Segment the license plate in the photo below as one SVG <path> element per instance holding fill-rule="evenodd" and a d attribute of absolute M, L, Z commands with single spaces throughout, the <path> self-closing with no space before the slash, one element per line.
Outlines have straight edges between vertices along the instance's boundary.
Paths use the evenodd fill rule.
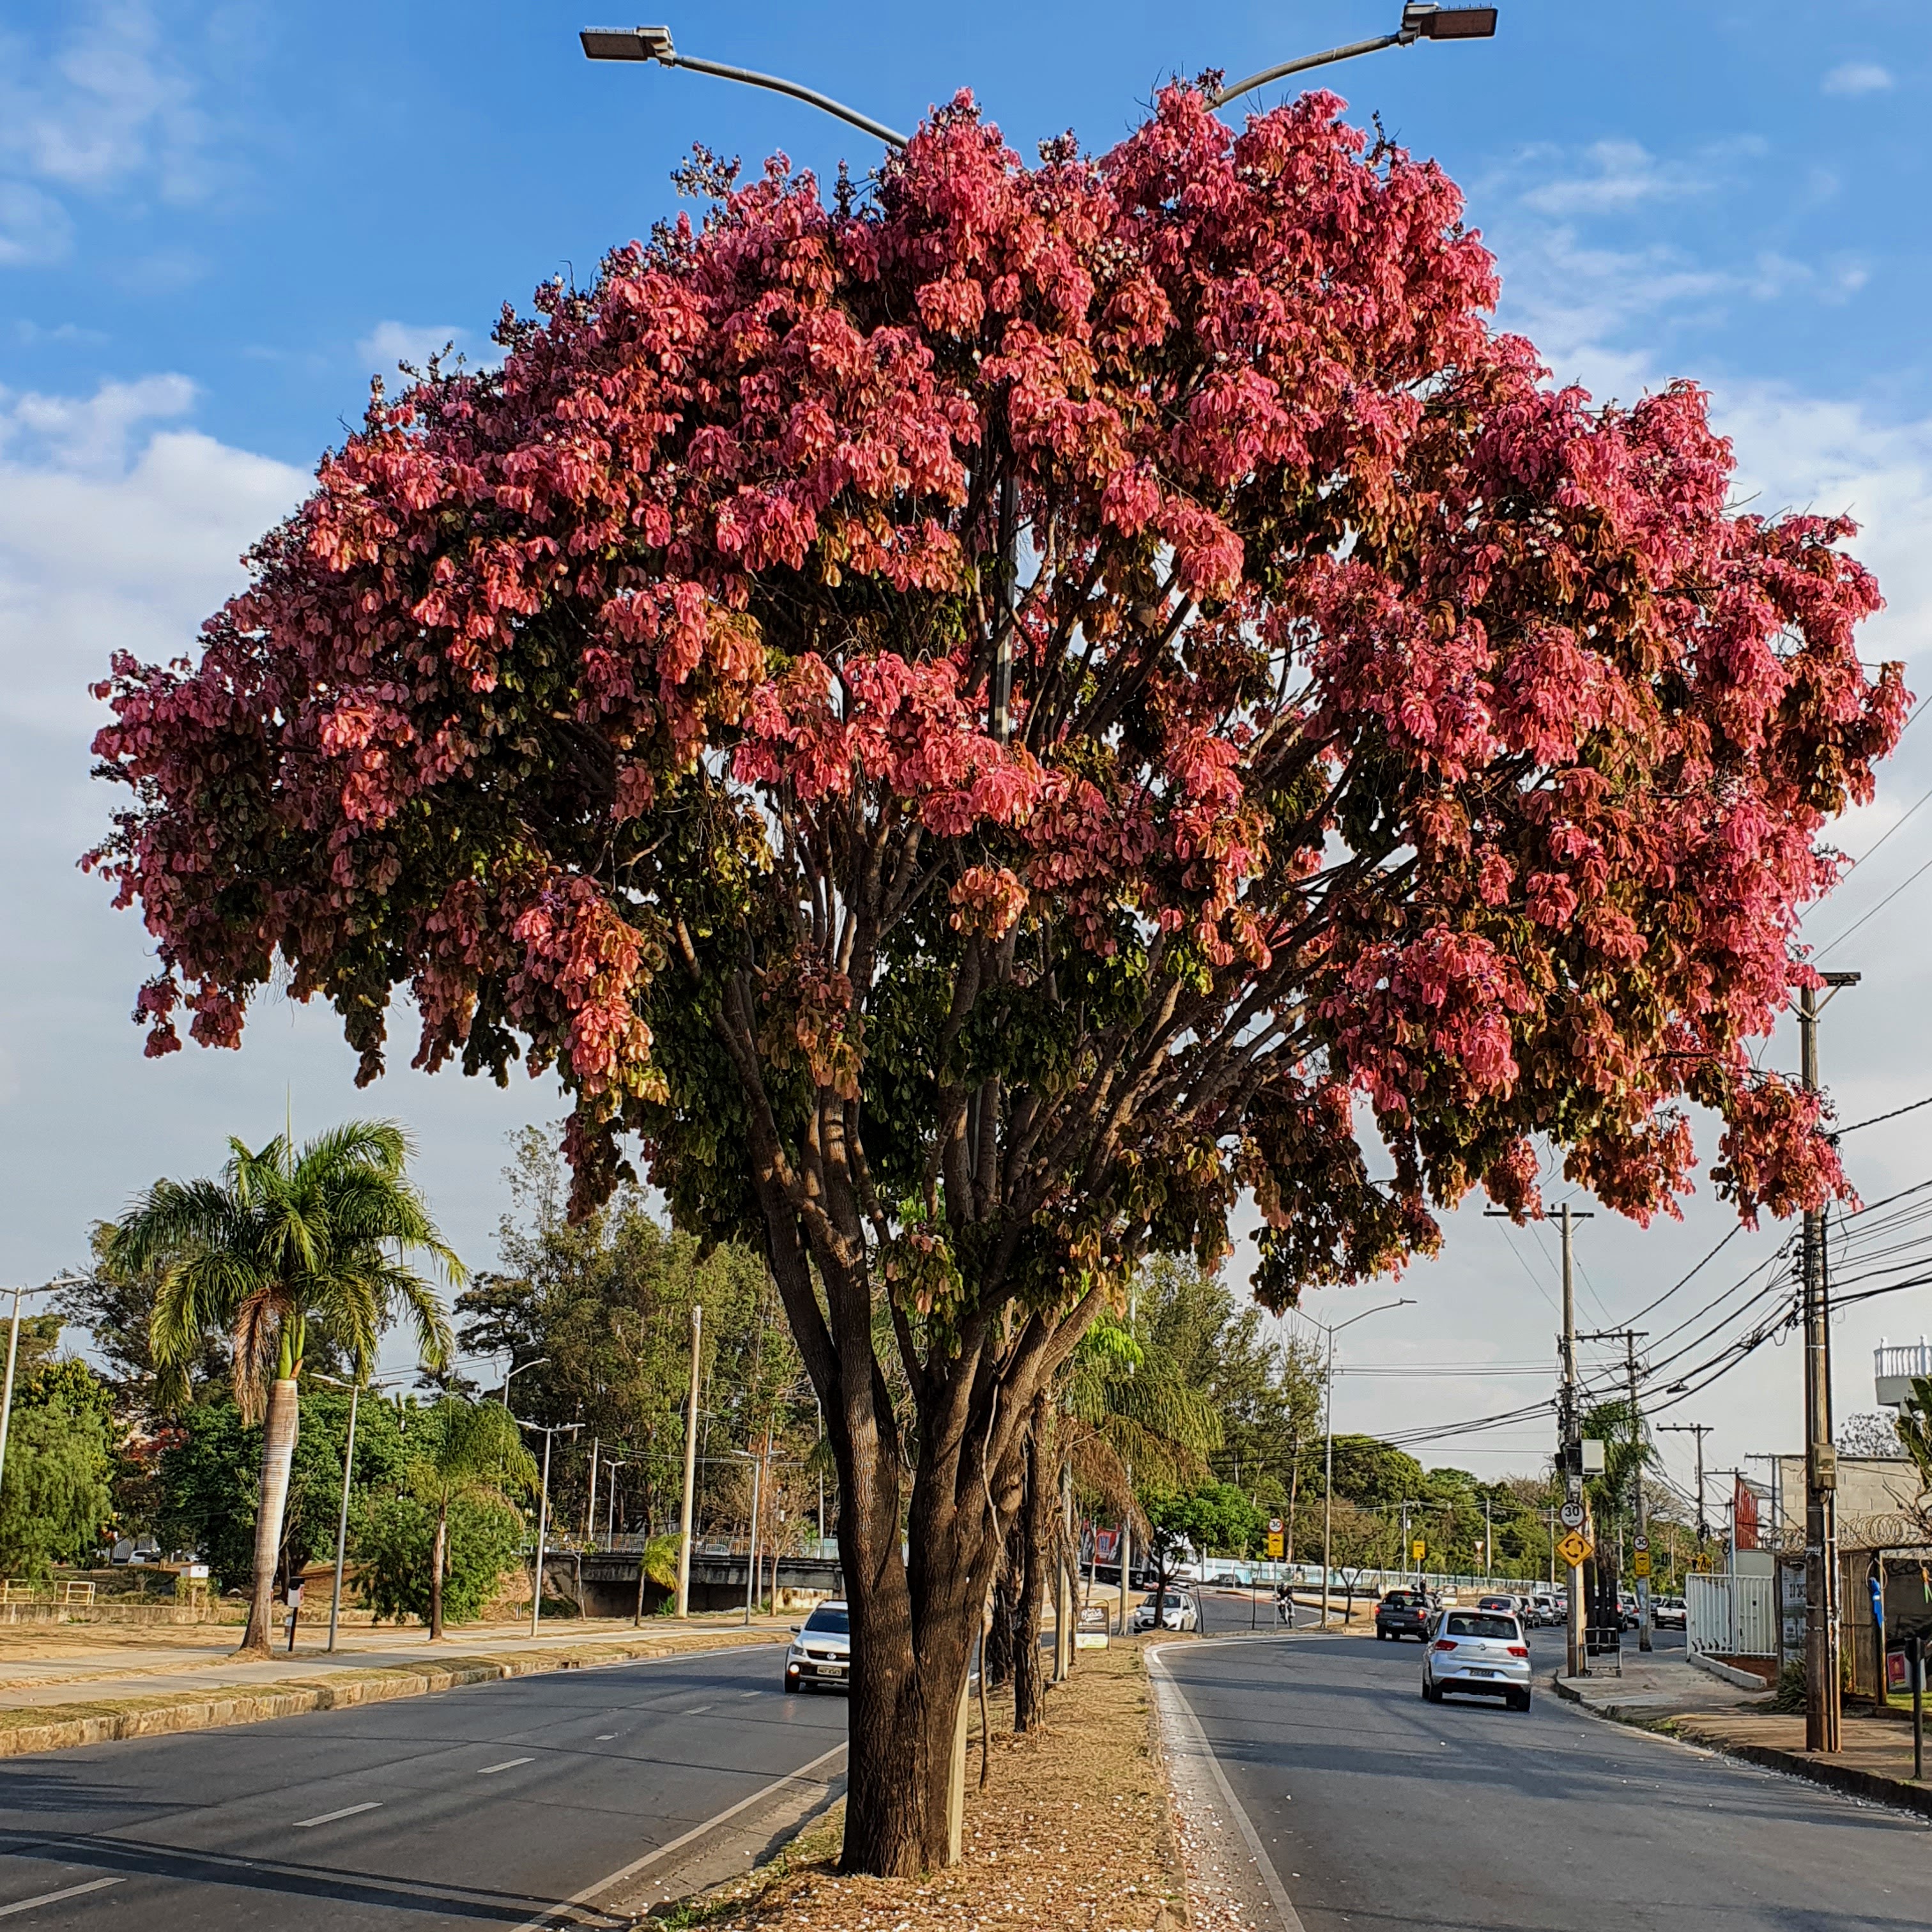
<path fill-rule="evenodd" d="M 847 1666 L 842 1664 L 826 1664 L 818 1666 L 818 1674 L 825 1676 L 843 1676 L 846 1672 Z"/>
<path fill-rule="evenodd" d="M 1466 1673 L 1471 1676 L 1483 1678 L 1492 1678 L 1498 1674 L 1492 1670 L 1480 1667 L 1471 1667 Z"/>

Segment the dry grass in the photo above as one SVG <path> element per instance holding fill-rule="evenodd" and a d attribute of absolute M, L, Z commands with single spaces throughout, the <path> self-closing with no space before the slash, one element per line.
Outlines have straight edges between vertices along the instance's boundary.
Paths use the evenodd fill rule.
<path fill-rule="evenodd" d="M 1004 1932 L 1004 1928 L 1079 1928 L 1079 1932 L 1142 1932 L 1184 1924 L 1185 1915 L 1164 1780 L 1152 1749 L 1147 1676 L 1138 1644 L 1118 1641 L 1106 1652 L 1081 1652 L 1074 1677 L 1049 1694 L 1047 1729 L 1021 1738 L 1012 1736 L 1010 1693 L 992 1696 L 993 1738 L 987 1790 L 977 1790 L 980 1749 L 976 1721 L 968 1766 L 964 1857 L 958 1867 L 912 1881 L 843 1877 L 836 1870 L 840 1820 L 836 1813 L 809 1828 L 776 1863 L 658 1916 L 672 1924 L 723 1932 Z"/>

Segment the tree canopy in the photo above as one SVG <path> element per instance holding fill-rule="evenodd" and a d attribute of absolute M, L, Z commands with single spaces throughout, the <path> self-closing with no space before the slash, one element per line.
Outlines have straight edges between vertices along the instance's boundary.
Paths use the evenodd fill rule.
<path fill-rule="evenodd" d="M 856 1645 L 854 1768 L 848 1860 L 905 1870 L 944 1858 L 944 1780 L 969 1624 L 992 1575 L 1036 1396 L 1145 1252 L 1222 1253 L 1244 1194 L 1261 1209 L 1256 1286 L 1276 1306 L 1436 1244 L 1436 1210 L 1479 1184 L 1516 1213 L 1536 1208 L 1534 1136 L 1562 1146 L 1569 1178 L 1638 1218 L 1672 1209 L 1693 1168 L 1687 1102 L 1722 1117 L 1715 1178 L 1745 1215 L 1820 1204 L 1843 1180 L 1811 1097 L 1750 1060 L 1796 980 L 1796 918 L 1837 870 L 1817 842 L 1830 814 L 1864 798 L 1906 713 L 1898 668 L 1867 675 L 1854 634 L 1879 598 L 1838 519 L 1734 512 L 1731 453 L 1688 383 L 1618 406 L 1551 385 L 1531 345 L 1490 326 L 1497 273 L 1440 169 L 1346 128 L 1326 93 L 1226 127 L 1200 88 L 1178 83 L 1106 154 L 1056 140 L 1027 165 L 960 96 L 858 190 L 770 167 L 748 184 L 703 157 L 688 178 L 712 207 L 610 254 L 591 286 L 546 285 L 530 317 L 505 314 L 492 368 L 433 368 L 369 411 L 186 661 L 112 663 L 100 770 L 133 794 L 93 860 L 148 920 L 160 966 L 138 998 L 152 1052 L 238 1042 L 250 998 L 272 979 L 332 1002 L 373 1078 L 394 988 L 406 985 L 423 1018 L 418 1066 L 554 1069 L 569 1091 L 579 1205 L 607 1197 L 634 1140 L 682 1227 L 764 1246 L 838 1454 Z M 901 1468 L 911 1466 L 913 1580 L 901 1568 Z M 896 1353 L 911 1409 L 896 1411 L 874 1341 Z"/>

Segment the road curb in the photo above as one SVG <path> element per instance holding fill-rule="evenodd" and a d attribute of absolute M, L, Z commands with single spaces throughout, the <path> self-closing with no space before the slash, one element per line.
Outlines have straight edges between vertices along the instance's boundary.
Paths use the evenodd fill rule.
<path fill-rule="evenodd" d="M 1551 1686 L 1558 1696 L 1604 1720 L 1721 1754 L 1724 1756 L 1794 1777 L 1843 1793 L 1932 1818 L 1932 1789 L 1864 1771 L 1808 1754 L 1738 1741 L 1716 1728 L 1707 1730 L 1699 1724 L 1695 1714 L 1641 1711 L 1590 1703 L 1575 1689 L 1552 1674 Z"/>
<path fill-rule="evenodd" d="M 452 1658 L 446 1664 L 395 1666 L 308 1680 L 290 1680 L 272 1689 L 219 1686 L 191 1696 L 160 1694 L 108 1706 L 85 1703 L 49 1706 L 40 1721 L 0 1727 L 0 1758 L 82 1748 L 94 1744 L 261 1723 L 293 1716 L 431 1694 L 478 1684 L 575 1669 L 662 1658 L 784 1640 L 788 1633 L 736 1630 L 682 1640 L 665 1638 L 602 1645 L 576 1651 Z"/>

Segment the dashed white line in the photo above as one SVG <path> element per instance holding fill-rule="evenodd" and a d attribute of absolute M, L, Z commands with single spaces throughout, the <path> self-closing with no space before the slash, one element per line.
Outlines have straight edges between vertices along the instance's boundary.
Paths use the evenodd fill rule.
<path fill-rule="evenodd" d="M 598 1734 L 595 1741 L 604 1742 L 614 1740 L 619 1734 L 614 1733 Z"/>
<path fill-rule="evenodd" d="M 532 1756 L 526 1755 L 512 1759 L 488 1767 L 483 1768 L 478 1772 L 478 1775 L 490 1775 L 533 1761 Z"/>
<path fill-rule="evenodd" d="M 367 1801 L 305 1820 L 295 1822 L 292 1828 L 310 1828 L 381 1807 L 378 1801 Z"/>
<path fill-rule="evenodd" d="M 0 1917 L 10 1916 L 98 1891 L 123 1881 L 118 1876 L 110 1876 L 81 1883 L 44 1894 L 0 1906 Z"/>

